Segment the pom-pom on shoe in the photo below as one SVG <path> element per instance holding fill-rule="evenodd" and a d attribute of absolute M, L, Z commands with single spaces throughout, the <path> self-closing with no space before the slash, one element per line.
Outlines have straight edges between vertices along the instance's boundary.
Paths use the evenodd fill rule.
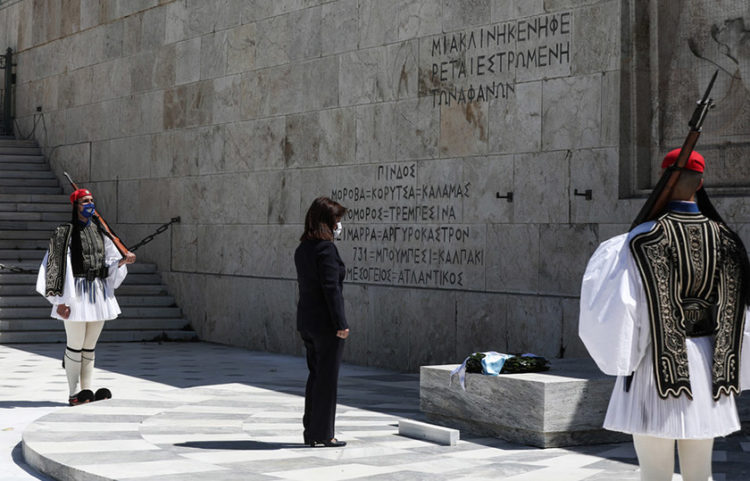
<path fill-rule="evenodd" d="M 110 390 L 106 388 L 99 388 L 94 395 L 94 400 L 96 401 L 110 399 L 112 398 L 112 394 Z"/>
<path fill-rule="evenodd" d="M 312 447 L 342 447 L 346 446 L 346 442 L 337 440 L 336 438 L 332 438 L 332 439 L 324 441 L 310 441 L 309 445 Z"/>
<path fill-rule="evenodd" d="M 69 397 L 69 405 L 74 406 L 87 403 L 94 401 L 95 397 L 93 392 L 87 389 L 85 389 L 73 396 Z"/>

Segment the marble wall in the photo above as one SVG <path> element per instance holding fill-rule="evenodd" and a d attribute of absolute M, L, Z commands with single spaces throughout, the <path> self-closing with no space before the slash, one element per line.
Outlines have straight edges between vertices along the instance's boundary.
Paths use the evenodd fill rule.
<path fill-rule="evenodd" d="M 587 259 L 601 241 L 626 229 L 643 201 L 622 195 L 618 175 L 622 172 L 623 78 L 633 75 L 620 36 L 633 1 L 609 0 L 25 0 L 0 3 L 0 46 L 18 50 L 17 112 L 21 135 L 33 135 L 44 148 L 56 173 L 66 170 L 96 193 L 100 208 L 132 243 L 175 215 L 183 222 L 138 253 L 143 259 L 157 263 L 176 298 L 202 339 L 275 352 L 302 353 L 295 331 L 296 282 L 292 259 L 307 206 L 318 195 L 332 196 L 350 208 L 339 249 L 347 265 L 346 302 L 352 332 L 345 357 L 351 362 L 415 371 L 420 365 L 457 362 L 474 350 L 532 352 L 551 357 L 586 356 L 577 334 L 578 290 Z M 750 204 L 742 194 L 718 202 L 745 235 L 750 229 Z M 575 194 L 593 190 L 591 200 Z"/>

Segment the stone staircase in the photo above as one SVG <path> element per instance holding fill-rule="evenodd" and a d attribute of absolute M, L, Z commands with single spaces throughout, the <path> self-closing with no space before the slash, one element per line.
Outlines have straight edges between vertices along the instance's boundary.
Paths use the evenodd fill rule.
<path fill-rule="evenodd" d="M 43 259 L 53 227 L 70 219 L 70 203 L 35 142 L 0 137 L 0 264 L 36 270 Z M 138 263 L 128 266 L 128 275 L 116 294 L 123 313 L 117 319 L 107 323 L 100 339 L 105 342 L 168 340 L 192 340 L 197 337 L 163 284 L 154 264 Z M 51 305 L 35 291 L 36 275 L 0 269 L 0 343 L 23 343 L 64 342 L 65 334 L 61 322 L 50 318 Z"/>

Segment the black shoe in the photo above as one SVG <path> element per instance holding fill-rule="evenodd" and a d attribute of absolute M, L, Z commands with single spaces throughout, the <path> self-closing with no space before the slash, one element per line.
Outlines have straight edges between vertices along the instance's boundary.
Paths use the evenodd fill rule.
<path fill-rule="evenodd" d="M 87 403 L 94 401 L 95 397 L 93 392 L 87 389 L 81 391 L 77 394 L 73 396 L 69 397 L 69 405 L 74 406 Z"/>
<path fill-rule="evenodd" d="M 99 388 L 94 395 L 94 400 L 97 401 L 101 400 L 110 399 L 112 398 L 112 394 L 110 390 L 106 388 Z"/>
<path fill-rule="evenodd" d="M 344 441 L 340 441 L 335 438 L 325 441 L 310 441 L 309 444 L 312 447 L 344 447 L 347 443 Z"/>

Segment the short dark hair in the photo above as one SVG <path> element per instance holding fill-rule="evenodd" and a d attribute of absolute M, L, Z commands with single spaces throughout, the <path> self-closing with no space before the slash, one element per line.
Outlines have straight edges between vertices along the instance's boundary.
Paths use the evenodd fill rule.
<path fill-rule="evenodd" d="M 337 221 L 343 217 L 347 209 L 340 204 L 327 197 L 318 197 L 312 203 L 306 214 L 304 232 L 299 240 L 334 240 L 333 230 Z"/>

